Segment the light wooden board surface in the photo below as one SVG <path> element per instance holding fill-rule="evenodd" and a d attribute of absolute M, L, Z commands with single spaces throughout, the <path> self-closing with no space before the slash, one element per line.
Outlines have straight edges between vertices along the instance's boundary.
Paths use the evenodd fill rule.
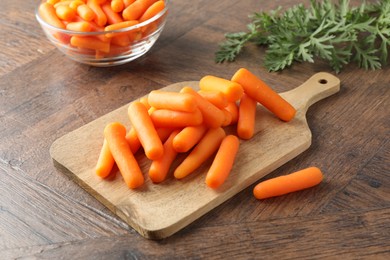
<path fill-rule="evenodd" d="M 279 120 L 258 104 L 256 119 L 255 134 L 253 138 L 247 141 L 241 140 L 239 151 L 233 168 L 227 181 L 217 190 L 209 189 L 204 182 L 205 175 L 210 165 L 211 161 L 206 162 L 202 167 L 189 176 L 181 180 L 177 180 L 170 174 L 168 180 L 159 184 L 153 184 L 147 177 L 144 185 L 139 189 L 131 190 L 124 183 L 119 173 L 109 180 L 103 180 L 94 174 L 94 169 L 103 140 L 103 130 L 106 124 L 113 121 L 122 122 L 126 127 L 131 127 L 127 115 L 127 105 L 109 113 L 58 139 L 52 144 L 50 152 L 55 164 L 97 199 L 146 238 L 159 239 L 168 237 L 274 170 L 306 150 L 311 145 L 311 133 L 305 117 L 308 106 L 339 91 L 340 81 L 333 75 L 321 72 L 314 75 L 300 86 L 281 95 L 297 109 L 296 117 L 288 123 Z M 198 82 L 181 82 L 166 87 L 161 90 L 178 91 L 184 86 L 190 86 L 198 90 Z M 146 176 L 151 162 L 141 154 L 137 154 L 136 158 Z M 225 130 L 234 134 L 235 129 L 231 127 Z"/>

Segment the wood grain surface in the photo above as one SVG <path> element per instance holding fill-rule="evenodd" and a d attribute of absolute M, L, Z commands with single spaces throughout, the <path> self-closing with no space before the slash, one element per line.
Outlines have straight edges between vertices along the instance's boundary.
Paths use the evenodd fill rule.
<path fill-rule="evenodd" d="M 66 175 L 54 166 L 48 150 L 55 140 L 153 90 L 181 81 L 196 81 L 206 74 L 229 77 L 240 67 L 245 67 L 259 75 L 279 92 L 291 90 L 319 71 L 333 72 L 319 60 L 315 64 L 301 63 L 279 73 L 269 73 L 262 66 L 263 48 L 248 46 L 235 63 L 215 64 L 213 60 L 215 51 L 225 32 L 245 30 L 247 15 L 257 10 L 272 10 L 280 5 L 286 8 L 303 1 L 262 1 L 258 0 L 184 1 L 172 0 L 167 25 L 159 40 L 149 53 L 133 63 L 111 68 L 95 68 L 71 62 L 49 44 L 34 17 L 35 0 L 4 0 L 1 7 L 0 96 L 0 258 L 9 259 L 154 259 L 204 259 L 313 258 L 386 259 L 390 258 L 390 193 L 389 94 L 390 72 L 389 66 L 377 71 L 364 71 L 352 64 L 347 66 L 338 76 L 342 82 L 340 92 L 311 106 L 307 112 L 307 119 L 312 131 L 312 143 L 309 149 L 274 171 L 264 179 L 281 175 L 312 165 L 318 166 L 324 172 L 325 180 L 317 187 L 285 196 L 262 201 L 256 200 L 252 194 L 253 184 L 170 237 L 159 241 L 146 240 Z"/>

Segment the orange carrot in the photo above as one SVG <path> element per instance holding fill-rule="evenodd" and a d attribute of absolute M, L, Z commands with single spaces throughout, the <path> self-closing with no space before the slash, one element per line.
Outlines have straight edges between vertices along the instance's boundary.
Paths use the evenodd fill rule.
<path fill-rule="evenodd" d="M 97 38 L 89 36 L 84 37 L 82 36 L 72 36 L 70 41 L 71 45 L 78 47 L 87 49 L 98 50 L 103 52 L 108 53 L 110 49 L 110 43 L 108 42 L 104 42 L 100 40 Z"/>
<path fill-rule="evenodd" d="M 149 108 L 151 107 L 148 101 L 148 96 L 144 96 L 139 99 L 139 100 L 143 105 L 144 103 L 144 105 L 147 109 L 151 109 Z"/>
<path fill-rule="evenodd" d="M 123 22 L 121 15 L 116 12 L 113 11 L 109 2 L 104 3 L 106 4 L 101 5 L 101 8 L 105 15 L 106 15 L 108 25 L 109 24 L 113 24 Z"/>
<path fill-rule="evenodd" d="M 223 122 L 222 126 L 227 126 L 232 124 L 232 115 L 228 110 L 224 109 L 220 110 L 223 112 L 225 116 L 225 120 Z"/>
<path fill-rule="evenodd" d="M 143 22 L 151 18 L 156 15 L 163 10 L 164 10 L 165 6 L 165 4 L 163 0 L 160 0 L 154 3 L 149 7 L 147 9 L 139 19 L 139 22 Z"/>
<path fill-rule="evenodd" d="M 123 0 L 124 6 L 125 7 L 127 7 L 136 1 L 134 0 Z"/>
<path fill-rule="evenodd" d="M 59 0 L 47 0 L 46 2 L 52 5 L 54 5 L 59 2 L 61 1 Z"/>
<path fill-rule="evenodd" d="M 194 112 L 197 107 L 196 101 L 194 96 L 190 94 L 173 92 L 165 91 L 154 90 L 149 93 L 148 97 L 148 101 L 151 106 L 160 109 L 166 109 L 187 112 Z"/>
<path fill-rule="evenodd" d="M 150 6 L 155 2 L 158 0 L 137 0 L 131 4 L 123 10 L 122 15 L 125 20 L 138 20 L 145 12 L 148 8 Z"/>
<path fill-rule="evenodd" d="M 236 103 L 234 102 L 228 102 L 227 106 L 225 108 L 232 116 L 231 124 L 237 123 L 238 119 L 238 108 Z"/>
<path fill-rule="evenodd" d="M 185 177 L 197 169 L 204 162 L 217 150 L 226 134 L 224 130 L 220 128 L 210 128 L 201 140 L 179 166 L 175 169 L 174 174 L 175 178 L 180 179 Z"/>
<path fill-rule="evenodd" d="M 222 126 L 223 123 L 225 119 L 225 116 L 223 112 L 211 103 L 198 94 L 197 92 L 190 87 L 185 87 L 179 92 L 182 93 L 187 93 L 191 94 L 195 97 L 198 107 L 202 113 L 203 117 L 203 121 L 205 125 L 212 128 L 216 128 Z"/>
<path fill-rule="evenodd" d="M 137 22 L 139 21 L 132 20 L 134 21 L 125 21 L 114 24 L 109 25 L 104 28 L 105 32 L 106 31 L 118 30 L 133 26 L 139 23 Z M 124 32 L 122 33 L 107 33 L 106 36 L 108 37 L 112 37 L 122 34 L 126 35 L 133 32 Z"/>
<path fill-rule="evenodd" d="M 46 2 L 40 4 L 38 12 L 39 12 L 39 16 L 46 22 L 51 25 L 58 28 L 65 29 L 65 26 L 58 17 L 57 17 L 55 8 L 50 4 Z"/>
<path fill-rule="evenodd" d="M 194 126 L 202 124 L 203 118 L 201 111 L 197 109 L 193 112 L 186 112 L 173 110 L 161 109 L 156 109 L 150 116 L 154 125 L 157 127 L 173 127 L 177 128 L 189 126 Z"/>
<path fill-rule="evenodd" d="M 199 142 L 204 135 L 206 133 L 207 129 L 205 125 L 201 125 L 197 126 L 190 126 L 186 127 L 179 132 L 175 137 L 173 140 L 173 145 L 174 149 L 178 152 L 186 152 L 188 151 Z"/>
<path fill-rule="evenodd" d="M 87 3 L 88 6 L 95 14 L 96 15 L 94 21 L 100 26 L 105 26 L 107 22 L 107 17 L 105 13 L 103 11 L 101 7 L 101 6 L 97 0 L 88 0 Z"/>
<path fill-rule="evenodd" d="M 253 191 L 254 196 L 258 199 L 263 199 L 282 195 L 301 190 L 312 187 L 319 184 L 323 180 L 323 175 L 320 169 L 316 167 L 311 167 L 283 176 L 281 176 L 264 181 L 256 185 Z"/>
<path fill-rule="evenodd" d="M 241 84 L 244 89 L 245 93 L 246 93 L 273 113 L 279 118 L 284 121 L 289 121 L 294 118 L 296 111 L 294 107 L 285 100 L 265 83 L 259 78 L 246 69 L 241 67 L 233 76 L 231 80 L 240 84 Z"/>
<path fill-rule="evenodd" d="M 249 139 L 253 136 L 255 128 L 255 122 L 256 112 L 257 102 L 250 97 L 246 94 L 245 93 L 241 99 L 239 106 L 239 113 L 237 127 L 237 133 L 240 138 L 245 139 Z"/>
<path fill-rule="evenodd" d="M 84 32 L 88 32 L 92 31 L 92 27 L 91 27 L 90 23 L 83 21 L 79 22 L 71 22 L 66 25 L 66 29 L 68 30 L 75 31 Z"/>
<path fill-rule="evenodd" d="M 165 180 L 170 168 L 172 163 L 176 157 L 177 156 L 177 152 L 176 151 L 173 147 L 173 141 L 176 135 L 178 134 L 179 130 L 174 130 L 164 144 L 164 152 L 163 156 L 159 159 L 158 160 L 154 160 L 151 165 L 149 171 L 149 176 L 153 183 L 159 183 Z"/>
<path fill-rule="evenodd" d="M 206 176 L 206 180 L 205 181 L 208 186 L 214 189 L 218 188 L 219 186 L 223 184 L 229 175 L 231 170 L 233 166 L 234 161 L 239 148 L 239 142 L 238 138 L 234 135 L 228 135 L 222 141 L 217 153 L 211 166 Z"/>
<path fill-rule="evenodd" d="M 222 92 L 218 91 L 207 91 L 201 90 L 197 92 L 204 98 L 217 107 L 221 109 L 225 108 L 228 104 L 228 102 L 225 95 Z"/>
<path fill-rule="evenodd" d="M 96 174 L 100 177 L 102 178 L 106 178 L 110 173 L 115 163 L 115 162 L 110 150 L 106 139 L 104 139 L 104 140 L 95 169 Z"/>
<path fill-rule="evenodd" d="M 199 86 L 201 90 L 212 91 L 219 91 L 225 94 L 226 97 L 228 101 L 233 102 L 237 101 L 238 100 L 242 97 L 244 91 L 242 86 L 239 84 L 226 79 L 209 75 L 202 77 L 199 83 Z"/>
<path fill-rule="evenodd" d="M 56 13 L 57 17 L 63 20 L 70 21 L 74 19 L 76 15 L 76 12 L 71 8 L 67 5 L 61 5 L 56 8 Z"/>
<path fill-rule="evenodd" d="M 112 10 L 117 13 L 122 12 L 125 6 L 123 0 L 112 0 L 110 5 Z"/>
<path fill-rule="evenodd" d="M 69 7 L 76 11 L 78 7 L 79 6 L 85 4 L 85 2 L 81 0 L 73 0 L 69 5 Z"/>
<path fill-rule="evenodd" d="M 130 128 L 129 132 L 126 135 L 126 140 L 128 141 L 130 148 L 133 153 L 136 153 L 139 149 L 141 146 L 141 144 L 134 128 Z M 161 142 L 165 142 L 166 140 L 169 136 L 174 130 L 173 128 L 157 128 L 156 131 L 161 141 Z"/>
<path fill-rule="evenodd" d="M 135 101 L 130 104 L 128 108 L 128 115 L 132 125 L 135 130 L 138 137 L 145 151 L 146 156 L 151 160 L 155 160 L 160 158 L 163 154 L 164 150 L 163 149 L 163 145 L 159 137 L 151 119 L 146 108 L 141 102 Z"/>
<path fill-rule="evenodd" d="M 118 46 L 124 47 L 129 46 L 129 45 L 131 42 L 128 36 L 124 34 L 114 34 L 115 36 L 111 38 L 111 43 Z"/>
<path fill-rule="evenodd" d="M 87 5 L 86 4 L 82 4 L 77 7 L 77 13 L 83 20 L 87 21 L 91 21 L 95 19 L 96 15 L 92 9 Z"/>
<path fill-rule="evenodd" d="M 133 189 L 141 186 L 144 182 L 144 178 L 141 170 L 133 154 L 130 149 L 128 144 L 125 138 L 126 130 L 124 126 L 119 123 L 115 122 L 107 125 L 104 130 L 104 135 L 107 141 L 109 148 L 114 159 L 124 180 L 128 187 Z"/>

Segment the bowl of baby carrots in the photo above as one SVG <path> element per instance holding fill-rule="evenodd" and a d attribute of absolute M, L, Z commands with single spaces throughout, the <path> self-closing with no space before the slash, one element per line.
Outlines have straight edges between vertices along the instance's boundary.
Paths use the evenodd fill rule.
<path fill-rule="evenodd" d="M 136 59 L 148 52 L 158 39 L 164 27 L 167 15 L 169 0 L 43 0 L 39 5 L 36 11 L 36 17 L 48 39 L 63 53 L 69 58 L 78 62 L 100 67 L 105 67 L 119 65 L 127 63 Z"/>

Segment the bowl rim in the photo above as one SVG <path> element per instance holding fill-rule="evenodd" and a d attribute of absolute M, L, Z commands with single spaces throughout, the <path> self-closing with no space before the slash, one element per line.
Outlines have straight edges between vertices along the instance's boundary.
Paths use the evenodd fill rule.
<path fill-rule="evenodd" d="M 170 0 L 164 0 L 165 4 L 165 8 L 156 15 L 149 19 L 145 21 L 132 26 L 116 30 L 100 31 L 85 32 L 75 31 L 59 28 L 52 25 L 48 23 L 41 18 L 39 14 L 39 5 L 43 2 L 41 1 L 40 3 L 37 7 L 35 11 L 35 16 L 37 20 L 42 26 L 47 27 L 52 30 L 55 30 L 62 33 L 67 34 L 77 35 L 90 36 L 103 35 L 109 33 L 121 33 L 130 31 L 141 28 L 157 20 L 166 14 L 168 10 Z"/>

